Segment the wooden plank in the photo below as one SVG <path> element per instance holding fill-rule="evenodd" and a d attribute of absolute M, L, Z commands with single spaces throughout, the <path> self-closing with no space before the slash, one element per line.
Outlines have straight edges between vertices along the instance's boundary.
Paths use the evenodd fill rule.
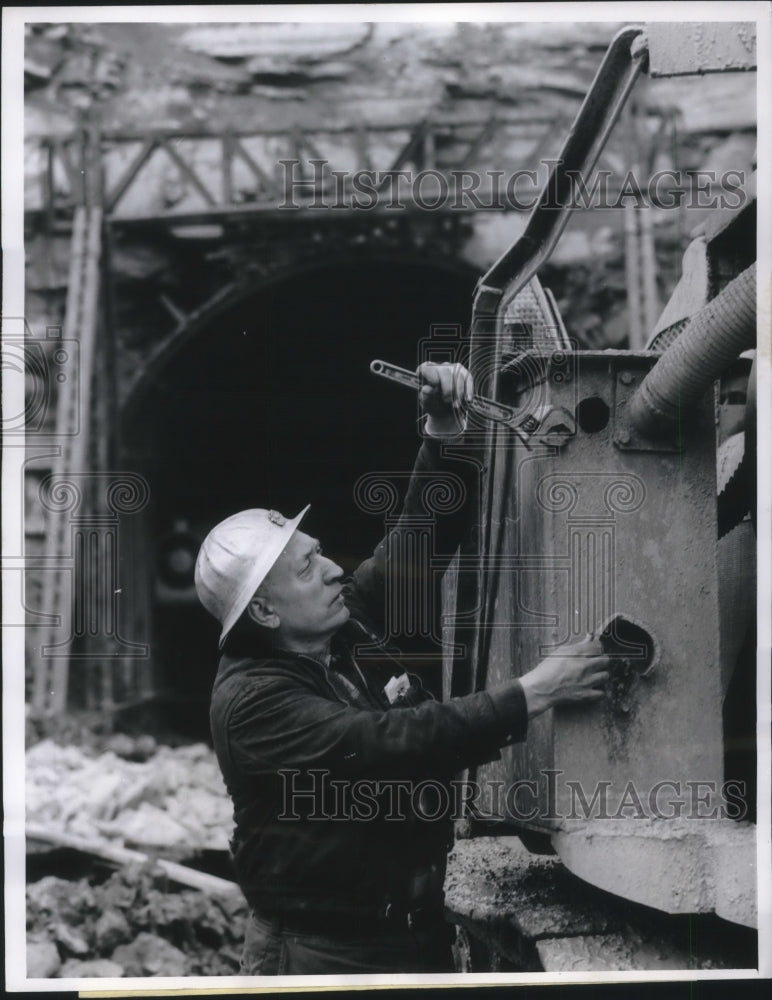
<path fill-rule="evenodd" d="M 215 206 L 216 202 L 214 198 L 195 172 L 174 147 L 168 137 L 164 137 L 159 140 L 159 144 L 175 163 L 181 172 L 191 183 L 201 195 L 209 206 Z"/>
<path fill-rule="evenodd" d="M 158 138 L 145 134 L 143 147 L 118 181 L 111 192 L 107 195 L 105 209 L 107 213 L 112 212 L 137 176 L 141 168 L 149 159 L 158 144 Z"/>
<path fill-rule="evenodd" d="M 435 135 L 431 123 L 429 123 L 425 131 L 423 147 L 423 162 L 419 165 L 424 169 L 435 169 L 436 163 Z"/>
<path fill-rule="evenodd" d="M 64 170 L 69 185 L 71 198 L 77 202 L 83 201 L 83 177 L 80 170 L 76 169 L 72 161 L 68 140 L 54 139 L 53 144 L 54 155 L 58 158 Z"/>
<path fill-rule="evenodd" d="M 50 709 L 57 683 L 62 681 L 62 666 L 44 652 L 44 647 L 54 645 L 58 628 L 66 624 L 66 616 L 70 608 L 63 595 L 67 570 L 61 564 L 61 555 L 65 552 L 66 522 L 65 512 L 50 508 L 46 513 L 46 538 L 45 563 L 52 568 L 43 575 L 42 600 L 42 612 L 44 620 L 36 637 L 37 656 L 34 662 L 33 692 L 32 703 L 37 710 L 46 711 Z M 81 332 L 78 328 L 78 310 L 82 292 L 83 258 L 86 250 L 87 232 L 87 210 L 79 205 L 74 214 L 64 331 L 64 340 L 80 338 Z M 63 436 L 63 441 L 53 462 L 52 474 L 57 475 L 73 470 L 70 460 L 73 428 L 73 403 L 70 397 L 78 393 L 78 380 L 68 380 L 58 386 L 56 404 L 56 431 Z M 65 659 L 64 676 L 65 684 L 67 663 Z"/>
<path fill-rule="evenodd" d="M 149 129 L 145 130 L 115 129 L 102 131 L 103 139 L 109 141 L 141 141 L 150 136 L 160 140 L 164 138 L 177 139 L 216 139 L 222 137 L 224 129 Z M 551 124 L 555 122 L 555 114 L 542 112 L 505 114 L 499 111 L 497 115 L 498 123 L 503 126 L 516 125 Z M 278 137 L 291 135 L 294 129 L 276 127 L 263 129 L 227 129 L 234 136 L 239 139 L 262 136 Z M 447 115 L 433 121 L 438 128 L 480 128 L 480 119 L 461 116 L 457 118 Z M 415 128 L 415 119 L 397 122 L 379 123 L 367 123 L 366 128 L 368 133 L 401 132 Z M 305 129 L 306 134 L 316 132 L 327 134 L 350 134 L 363 126 L 355 123 L 335 124 L 331 123 L 321 128 L 309 124 Z"/>
<path fill-rule="evenodd" d="M 373 168 L 370 152 L 368 137 L 368 128 L 363 124 L 358 124 L 355 129 L 355 141 L 358 158 L 358 169 L 371 171 Z"/>
<path fill-rule="evenodd" d="M 44 143 L 45 159 L 45 168 L 40 175 L 42 205 L 46 220 L 46 228 L 48 232 L 52 231 L 54 215 L 54 193 L 55 187 L 54 183 L 53 162 L 54 153 L 52 143 Z"/>
<path fill-rule="evenodd" d="M 428 120 L 424 119 L 414 129 L 408 141 L 399 152 L 389 168 L 389 172 L 399 170 L 414 157 L 416 149 L 423 143 L 425 134 L 429 126 Z"/>
<path fill-rule="evenodd" d="M 233 203 L 233 138 L 230 132 L 225 132 L 222 137 L 222 158 L 221 162 L 222 176 L 222 198 L 224 203 L 228 205 Z"/>
<path fill-rule="evenodd" d="M 179 308 L 170 297 L 162 293 L 159 294 L 159 299 L 161 303 L 167 310 L 178 325 L 183 324 L 187 321 L 188 318 L 184 311 Z"/>
<path fill-rule="evenodd" d="M 308 218 L 302 212 L 288 212 L 274 204 L 247 203 L 243 205 L 220 206 L 195 212 L 166 213 L 144 216 L 111 216 L 108 220 L 112 226 L 124 228 L 145 228 L 159 230 L 164 229 L 209 224 L 216 222 L 223 224 L 242 222 L 250 217 L 260 217 L 262 222 L 277 222 L 301 228 L 308 225 Z M 510 211 L 514 213 L 517 209 L 490 207 L 477 208 L 472 205 L 466 205 L 458 209 L 441 207 L 433 213 L 434 218 L 441 218 L 446 221 L 487 211 L 495 212 Z M 404 211 L 399 214 L 406 219 L 413 217 L 426 217 L 426 210 L 412 202 L 406 196 L 404 200 Z M 384 204 L 367 211 L 368 218 L 393 219 L 395 213 Z M 350 211 L 349 216 L 356 214 Z"/>
<path fill-rule="evenodd" d="M 230 894 L 239 891 L 236 883 L 205 872 L 201 872 L 183 865 L 127 848 L 106 844 L 45 827 L 41 824 L 26 823 L 26 838 L 44 842 L 56 847 L 64 847 L 85 853 L 120 866 L 132 864 L 154 864 L 175 882 L 214 895 Z"/>
<path fill-rule="evenodd" d="M 295 157 L 299 162 L 303 163 L 303 155 L 305 150 L 309 155 L 308 162 L 320 161 L 322 164 L 322 177 L 325 179 L 329 178 L 329 163 L 326 157 L 322 155 L 308 133 L 303 130 L 299 127 L 295 127 L 290 134 L 290 144 Z"/>
<path fill-rule="evenodd" d="M 499 123 L 494 112 L 477 135 L 471 142 L 468 148 L 456 169 L 464 169 L 468 167 L 472 164 L 482 148 L 486 144 L 491 140 L 497 129 Z"/>
<path fill-rule="evenodd" d="M 277 197 L 280 193 L 274 181 L 252 156 L 242 144 L 235 136 L 232 139 L 233 156 L 238 156 L 246 163 L 263 186 L 268 194 Z"/>

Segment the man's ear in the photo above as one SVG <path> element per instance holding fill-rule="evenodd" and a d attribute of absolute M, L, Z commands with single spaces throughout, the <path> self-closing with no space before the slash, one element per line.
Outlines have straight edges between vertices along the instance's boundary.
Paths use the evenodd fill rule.
<path fill-rule="evenodd" d="M 274 629 L 279 627 L 280 623 L 280 619 L 267 597 L 263 595 L 256 594 L 251 600 L 248 606 L 248 613 L 250 618 L 257 624 L 263 627 Z"/>

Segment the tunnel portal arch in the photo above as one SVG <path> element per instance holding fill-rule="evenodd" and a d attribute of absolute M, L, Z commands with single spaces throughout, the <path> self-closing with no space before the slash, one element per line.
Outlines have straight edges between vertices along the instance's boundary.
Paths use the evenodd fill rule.
<path fill-rule="evenodd" d="M 147 601 L 145 611 L 155 678 L 165 698 L 175 704 L 175 718 L 196 735 L 206 735 L 206 708 L 216 660 L 217 626 L 198 604 L 192 585 L 192 562 L 197 545 L 212 525 L 235 511 L 255 506 L 273 507 L 290 516 L 311 502 L 304 528 L 324 541 L 325 551 L 348 572 L 376 545 L 384 526 L 377 516 L 357 509 L 352 491 L 358 477 L 372 471 L 409 472 L 419 443 L 416 401 L 407 390 L 377 380 L 369 371 L 369 361 L 378 356 L 409 367 L 418 362 L 418 344 L 437 325 L 467 331 L 477 270 L 463 263 L 393 255 L 357 259 L 352 257 L 305 265 L 255 286 L 177 332 L 136 384 L 123 409 L 123 460 L 148 478 L 151 499 L 143 538 L 136 541 L 144 555 Z"/>

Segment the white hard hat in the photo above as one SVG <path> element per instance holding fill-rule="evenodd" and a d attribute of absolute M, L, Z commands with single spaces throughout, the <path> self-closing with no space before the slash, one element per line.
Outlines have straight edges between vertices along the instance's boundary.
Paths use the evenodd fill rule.
<path fill-rule="evenodd" d="M 209 533 L 202 544 L 197 558 L 194 577 L 196 590 L 201 603 L 223 626 L 218 646 L 222 647 L 228 634 L 269 572 L 310 507 L 308 504 L 294 519 L 287 520 L 275 510 L 251 509 L 235 514 L 216 525 Z"/>

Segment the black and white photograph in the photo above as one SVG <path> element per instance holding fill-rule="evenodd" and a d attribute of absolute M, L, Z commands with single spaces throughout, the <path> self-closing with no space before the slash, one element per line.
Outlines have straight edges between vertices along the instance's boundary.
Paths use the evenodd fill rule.
<path fill-rule="evenodd" d="M 11 992 L 310 987 L 519 985 L 757 980 L 772 976 L 772 862 L 770 858 L 770 516 L 772 212 L 772 21 L 768 2 L 715 3 L 4 7 L 2 17 L 2 593 L 6 988 Z"/>

